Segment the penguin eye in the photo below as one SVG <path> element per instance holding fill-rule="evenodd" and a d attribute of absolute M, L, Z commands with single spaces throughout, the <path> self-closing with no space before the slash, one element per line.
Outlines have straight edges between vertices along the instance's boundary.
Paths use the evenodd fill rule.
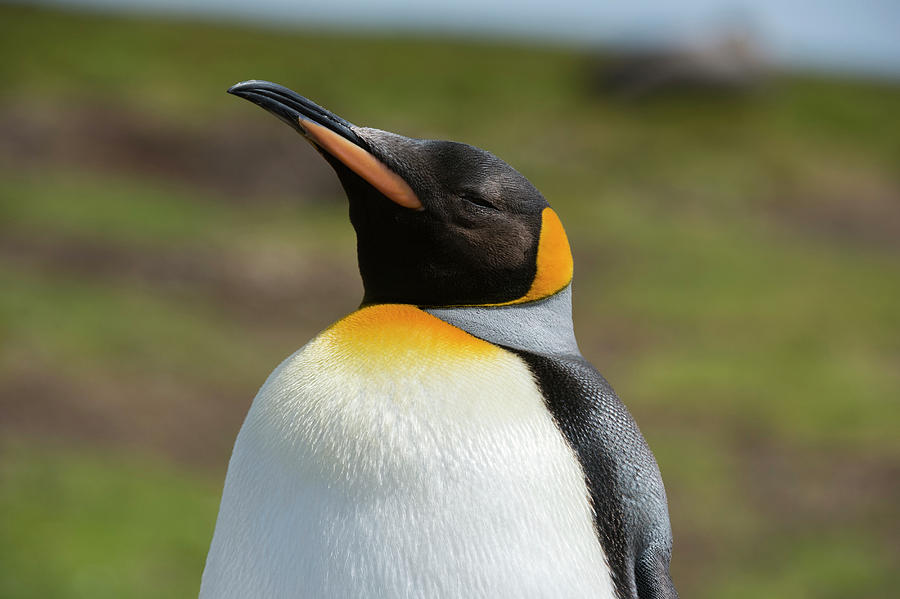
<path fill-rule="evenodd" d="M 499 210 L 491 202 L 485 199 L 479 194 L 472 192 L 463 192 L 459 195 L 467 202 L 483 208 L 494 210 Z"/>

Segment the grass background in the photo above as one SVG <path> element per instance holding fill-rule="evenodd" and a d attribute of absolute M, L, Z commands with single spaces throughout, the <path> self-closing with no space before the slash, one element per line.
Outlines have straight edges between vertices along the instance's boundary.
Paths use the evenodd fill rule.
<path fill-rule="evenodd" d="M 326 164 L 282 124 L 223 91 L 235 81 L 256 77 L 286 84 L 355 122 L 415 136 L 462 140 L 492 150 L 528 176 L 554 205 L 567 227 L 576 257 L 575 319 L 582 351 L 607 376 L 634 414 L 661 464 L 676 538 L 672 574 L 684 597 L 887 597 L 898 587 L 900 474 L 900 86 L 782 73 L 748 96 L 674 92 L 632 103 L 595 92 L 588 83 L 595 57 L 580 51 L 502 43 L 258 29 L 175 21 L 119 18 L 0 5 L 0 378 L 0 598 L 195 596 L 230 449 L 249 402 L 272 367 L 360 300 L 353 236 L 341 190 Z"/>

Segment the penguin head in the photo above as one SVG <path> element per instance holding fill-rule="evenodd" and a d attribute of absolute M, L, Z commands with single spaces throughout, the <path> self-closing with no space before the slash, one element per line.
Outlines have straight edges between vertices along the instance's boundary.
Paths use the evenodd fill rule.
<path fill-rule="evenodd" d="M 269 82 L 246 81 L 227 90 L 265 108 L 304 135 L 334 168 L 347 194 L 351 221 L 356 231 L 359 267 L 365 289 L 364 304 L 401 303 L 428 306 L 500 305 L 529 302 L 553 295 L 567 286 L 572 279 L 572 258 L 563 225 L 539 191 L 519 172 L 489 152 L 458 142 L 416 139 L 376 129 L 356 126 L 284 87 Z"/>

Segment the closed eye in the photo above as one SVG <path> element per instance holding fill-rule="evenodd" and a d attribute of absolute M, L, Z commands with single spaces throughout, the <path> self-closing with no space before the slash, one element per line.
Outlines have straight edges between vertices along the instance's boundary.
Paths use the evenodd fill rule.
<path fill-rule="evenodd" d="M 481 196 L 475 193 L 469 192 L 465 192 L 460 195 L 464 200 L 472 204 L 485 208 L 493 210 L 498 210 L 492 203 Z"/>

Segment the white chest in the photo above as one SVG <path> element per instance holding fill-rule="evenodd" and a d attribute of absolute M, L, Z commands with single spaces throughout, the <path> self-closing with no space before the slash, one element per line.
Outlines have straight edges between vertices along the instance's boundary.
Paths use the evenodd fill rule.
<path fill-rule="evenodd" d="M 255 399 L 235 445 L 201 589 L 201 598 L 251 597 L 614 597 L 602 548 L 596 540 L 584 477 L 570 448 L 556 428 L 525 365 L 515 356 L 461 332 L 409 306 L 378 306 L 354 313 L 309 343 L 274 371 Z"/>

